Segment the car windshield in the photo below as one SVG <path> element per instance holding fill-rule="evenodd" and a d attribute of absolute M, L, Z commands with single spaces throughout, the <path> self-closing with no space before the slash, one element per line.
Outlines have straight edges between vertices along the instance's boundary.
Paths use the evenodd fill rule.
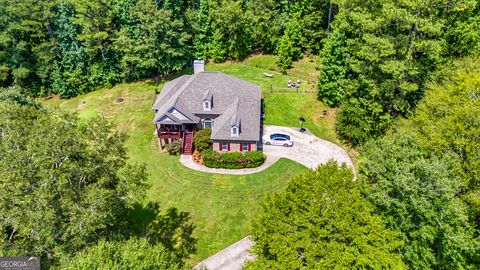
<path fill-rule="evenodd" d="M 290 136 L 289 136 L 285 134 L 273 134 L 269 137 L 273 140 L 290 140 Z"/>

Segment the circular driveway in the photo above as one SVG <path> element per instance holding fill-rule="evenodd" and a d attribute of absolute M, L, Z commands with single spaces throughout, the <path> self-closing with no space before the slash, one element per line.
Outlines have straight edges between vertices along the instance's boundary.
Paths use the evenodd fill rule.
<path fill-rule="evenodd" d="M 355 172 L 353 163 L 348 155 L 346 150 L 335 144 L 317 137 L 307 132 L 302 133 L 298 129 L 289 127 L 264 125 L 263 135 L 268 135 L 275 133 L 285 133 L 290 135 L 293 140 L 293 147 L 273 146 L 263 145 L 263 151 L 267 158 L 264 164 L 257 168 L 235 169 L 222 169 L 208 168 L 205 166 L 197 164 L 192 160 L 192 156 L 188 155 L 181 155 L 180 162 L 185 166 L 191 169 L 208 173 L 225 174 L 241 175 L 257 173 L 266 169 L 282 158 L 287 158 L 303 165 L 311 169 L 316 169 L 319 165 L 324 164 L 331 160 L 335 161 L 340 165 L 344 163 Z"/>
<path fill-rule="evenodd" d="M 285 133 L 291 136 L 293 143 L 293 147 L 288 147 L 267 145 L 263 145 L 263 151 L 268 157 L 275 158 L 287 158 L 297 162 L 311 169 L 316 169 L 319 165 L 324 164 L 331 160 L 336 161 L 340 166 L 343 162 L 349 167 L 353 169 L 354 168 L 353 163 L 345 149 L 335 144 L 317 137 L 311 134 L 307 131 L 303 133 L 295 128 L 280 126 L 275 126 L 265 125 L 263 133 L 265 135 L 269 135 L 275 133 Z"/>

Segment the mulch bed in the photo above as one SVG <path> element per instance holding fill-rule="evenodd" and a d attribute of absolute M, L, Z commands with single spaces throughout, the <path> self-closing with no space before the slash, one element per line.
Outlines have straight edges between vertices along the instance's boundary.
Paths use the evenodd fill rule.
<path fill-rule="evenodd" d="M 195 150 L 192 156 L 193 161 L 198 164 L 201 165 L 203 165 L 203 159 L 199 151 L 197 150 Z"/>

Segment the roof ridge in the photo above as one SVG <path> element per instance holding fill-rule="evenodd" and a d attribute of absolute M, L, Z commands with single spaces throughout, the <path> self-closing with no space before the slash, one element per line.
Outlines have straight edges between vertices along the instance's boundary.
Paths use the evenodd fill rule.
<path fill-rule="evenodd" d="M 238 109 L 239 99 L 237 96 L 235 99 L 229 107 L 225 110 L 223 114 L 216 118 L 219 119 L 215 122 L 211 137 L 212 139 L 221 129 L 227 123 L 231 120 L 233 116 L 235 116 Z M 218 121 L 219 120 L 221 120 L 219 124 Z M 223 119 L 226 118 L 225 120 Z"/>

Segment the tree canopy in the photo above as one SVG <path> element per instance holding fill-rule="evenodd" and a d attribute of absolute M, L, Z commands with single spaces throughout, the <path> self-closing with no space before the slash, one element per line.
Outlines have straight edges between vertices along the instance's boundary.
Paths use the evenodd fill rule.
<path fill-rule="evenodd" d="M 373 207 L 361 194 L 357 182 L 353 181 L 353 175 L 351 170 L 345 166 L 339 168 L 336 163 L 332 162 L 290 180 L 285 191 L 274 194 L 266 198 L 262 203 L 253 223 L 252 233 L 255 241 L 254 252 L 258 257 L 246 269 L 335 269 L 339 268 L 352 269 L 378 269 L 382 268 L 397 269 L 404 269 L 399 250 L 402 246 L 402 241 L 394 231 L 385 228 L 381 219 L 378 215 L 372 214 Z"/>
<path fill-rule="evenodd" d="M 342 138 L 354 145 L 361 144 L 384 133 L 398 116 L 408 117 L 414 112 L 414 108 L 422 98 L 427 82 L 433 78 L 434 73 L 442 63 L 449 61 L 450 57 L 464 56 L 477 53 L 475 49 L 469 50 L 463 46 L 478 47 L 478 27 L 468 34 L 462 29 L 478 26 L 472 16 L 479 8 L 477 1 L 431 1 L 428 5 L 417 1 L 394 2 L 390 1 L 341 1 L 333 1 L 339 9 L 332 24 L 333 32 L 327 40 L 322 55 L 322 65 L 319 81 L 319 98 L 328 105 L 340 106 L 340 112 L 336 122 L 338 133 Z M 456 43 L 463 44 L 450 49 Z"/>
<path fill-rule="evenodd" d="M 366 181 L 365 193 L 381 215 L 388 228 L 398 231 L 404 240 L 405 244 L 401 253 L 404 261 L 409 268 L 416 269 L 468 269 L 475 265 L 473 259 L 480 246 L 473 227 L 469 223 L 468 211 L 467 206 L 458 196 L 459 192 L 464 188 L 465 184 L 452 169 L 451 159 L 448 154 L 442 157 L 438 157 L 426 150 L 412 137 L 399 130 L 394 134 L 366 144 L 363 149 L 363 161 L 360 168 L 363 181 Z"/>
<path fill-rule="evenodd" d="M 110 122 L 99 116 L 89 120 L 80 120 L 76 115 L 46 108 L 23 96 L 15 89 L 0 89 L 0 204 L 0 254 L 7 256 L 42 256 L 42 268 L 57 266 L 63 260 L 67 261 L 79 252 L 88 247 L 100 245 L 85 252 L 94 258 L 97 252 L 106 254 L 117 246 L 128 254 L 138 246 L 152 246 L 151 258 L 172 258 L 172 262 L 166 261 L 164 265 L 179 266 L 183 266 L 187 258 L 196 251 L 196 239 L 192 237 L 194 227 L 188 214 L 172 208 L 165 213 L 160 212 L 158 205 L 142 205 L 142 199 L 148 186 L 145 168 L 128 161 L 124 144 L 126 137 L 115 130 Z M 133 237 L 139 237 L 139 241 L 121 242 Z M 90 263 L 90 259 L 84 259 L 80 264 Z M 108 243 L 97 243 L 102 238 Z M 145 251 L 138 251 L 138 256 Z"/>

